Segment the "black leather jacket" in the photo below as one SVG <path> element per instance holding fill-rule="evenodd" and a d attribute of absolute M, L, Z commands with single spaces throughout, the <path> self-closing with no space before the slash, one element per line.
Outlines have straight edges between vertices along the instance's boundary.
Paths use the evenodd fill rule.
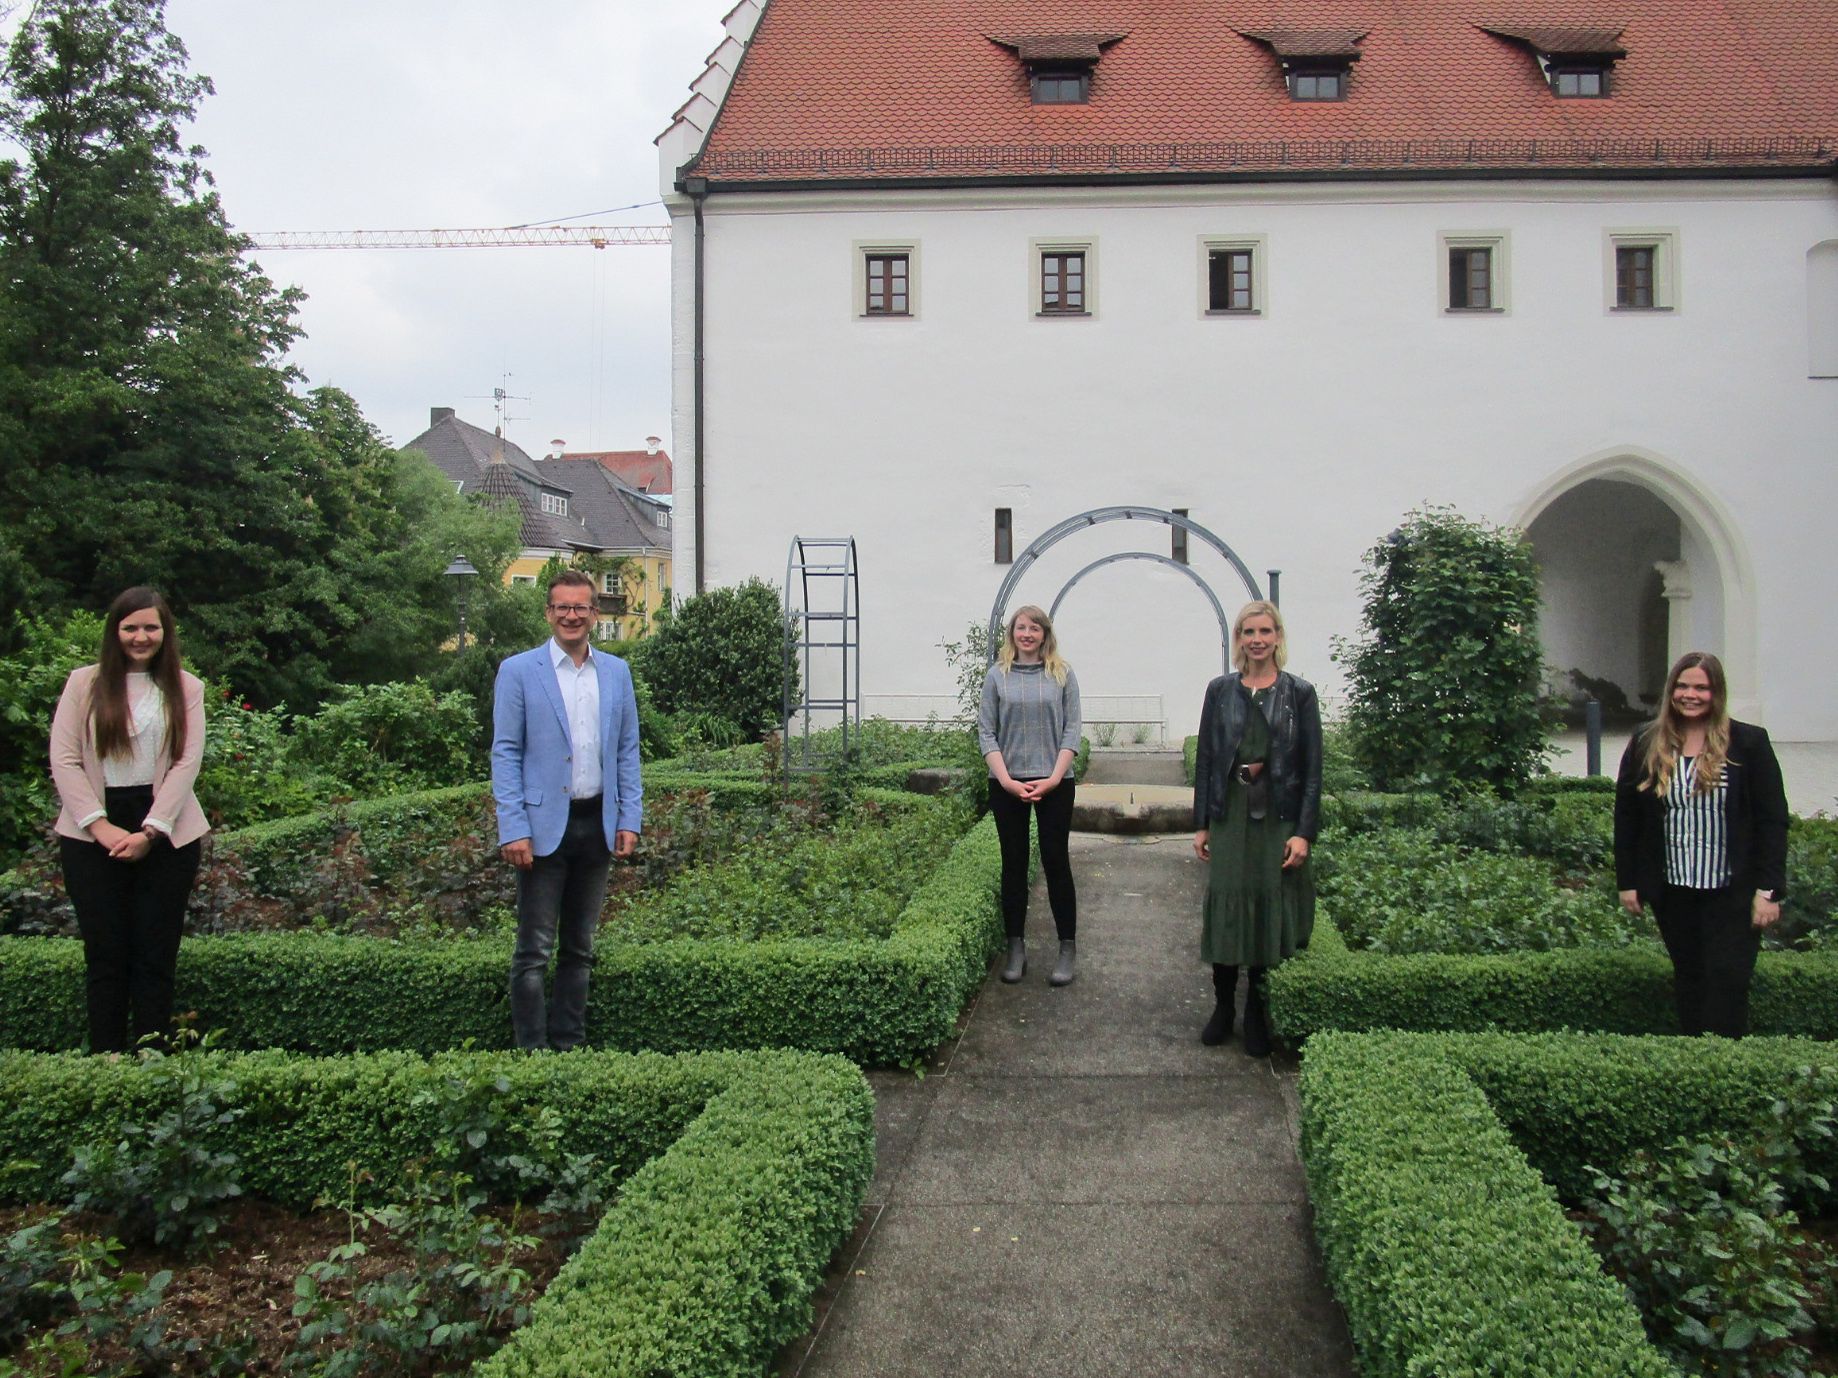
<path fill-rule="evenodd" d="M 1322 732 L 1317 693 L 1307 681 L 1281 671 L 1265 706 L 1271 736 L 1268 768 L 1272 798 L 1279 819 L 1295 823 L 1292 834 L 1313 842 L 1318 832 L 1322 765 Z M 1205 829 L 1223 812 L 1227 782 L 1253 702 L 1238 673 L 1213 679 L 1206 692 L 1198 737 L 1194 784 L 1194 817 L 1196 829 Z"/>

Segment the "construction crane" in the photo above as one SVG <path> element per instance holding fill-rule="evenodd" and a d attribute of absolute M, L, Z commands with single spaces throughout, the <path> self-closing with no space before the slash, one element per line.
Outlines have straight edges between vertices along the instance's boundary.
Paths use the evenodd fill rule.
<path fill-rule="evenodd" d="M 611 245 L 670 245 L 670 226 L 525 226 L 521 227 L 409 230 L 301 231 L 253 231 L 248 234 L 250 251 L 302 250 L 475 248 L 529 246 L 571 246 L 603 249 Z"/>

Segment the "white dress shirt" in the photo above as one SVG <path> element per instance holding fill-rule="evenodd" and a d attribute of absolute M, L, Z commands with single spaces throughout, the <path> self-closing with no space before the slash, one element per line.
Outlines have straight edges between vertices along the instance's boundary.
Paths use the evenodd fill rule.
<path fill-rule="evenodd" d="M 553 637 L 550 644 L 552 660 L 566 715 L 572 750 L 571 799 L 585 799 L 600 795 L 604 791 L 599 732 L 600 698 L 598 675 L 591 647 L 578 668 L 565 649 Z"/>

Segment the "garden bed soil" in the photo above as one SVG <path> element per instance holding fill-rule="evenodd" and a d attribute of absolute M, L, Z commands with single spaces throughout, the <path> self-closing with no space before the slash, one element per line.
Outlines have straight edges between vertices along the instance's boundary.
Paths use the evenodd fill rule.
<path fill-rule="evenodd" d="M 244 1199 L 222 1209 L 221 1249 L 189 1261 L 150 1246 L 122 1250 L 121 1271 L 149 1275 L 168 1267 L 174 1274 L 156 1314 L 165 1319 L 168 1337 L 232 1338 L 246 1333 L 255 1344 L 244 1375 L 277 1375 L 302 1323 L 292 1315 L 295 1279 L 351 1239 L 351 1220 L 342 1209 L 323 1209 L 303 1214 L 266 1202 Z M 354 1264 L 357 1285 L 413 1265 L 409 1247 L 374 1228 L 359 1235 L 371 1250 Z M 540 1296 L 567 1258 L 560 1241 L 545 1238 L 515 1261 L 530 1275 L 525 1303 Z M 0 1211 L 0 1239 L 45 1216 L 42 1206 Z M 539 1235 L 547 1218 L 526 1210 L 516 1216 L 516 1233 Z M 70 1229 L 104 1233 L 101 1221 L 74 1214 L 65 1218 Z M 126 1350 L 98 1349 L 92 1357 L 99 1364 L 112 1365 L 129 1361 Z M 432 1378 L 441 1368 L 401 1370 L 400 1378 Z M 512 1212 L 494 1208 L 492 1216 L 508 1226 Z M 500 1325 L 499 1342 L 509 1336 L 509 1322 Z"/>

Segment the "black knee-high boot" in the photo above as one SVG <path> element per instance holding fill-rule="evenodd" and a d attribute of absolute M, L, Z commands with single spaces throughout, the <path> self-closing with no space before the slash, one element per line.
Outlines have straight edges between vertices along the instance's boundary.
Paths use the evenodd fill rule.
<path fill-rule="evenodd" d="M 1247 998 L 1244 1019 L 1243 1044 L 1245 1055 L 1264 1059 L 1270 1055 L 1271 1049 L 1264 984 L 1266 967 L 1249 967 L 1247 986 Z"/>
<path fill-rule="evenodd" d="M 1199 1037 L 1205 1046 L 1217 1046 L 1229 1040 L 1235 1019 L 1235 995 L 1238 976 L 1238 966 L 1214 963 L 1212 969 L 1216 1000 L 1215 1009 Z"/>

